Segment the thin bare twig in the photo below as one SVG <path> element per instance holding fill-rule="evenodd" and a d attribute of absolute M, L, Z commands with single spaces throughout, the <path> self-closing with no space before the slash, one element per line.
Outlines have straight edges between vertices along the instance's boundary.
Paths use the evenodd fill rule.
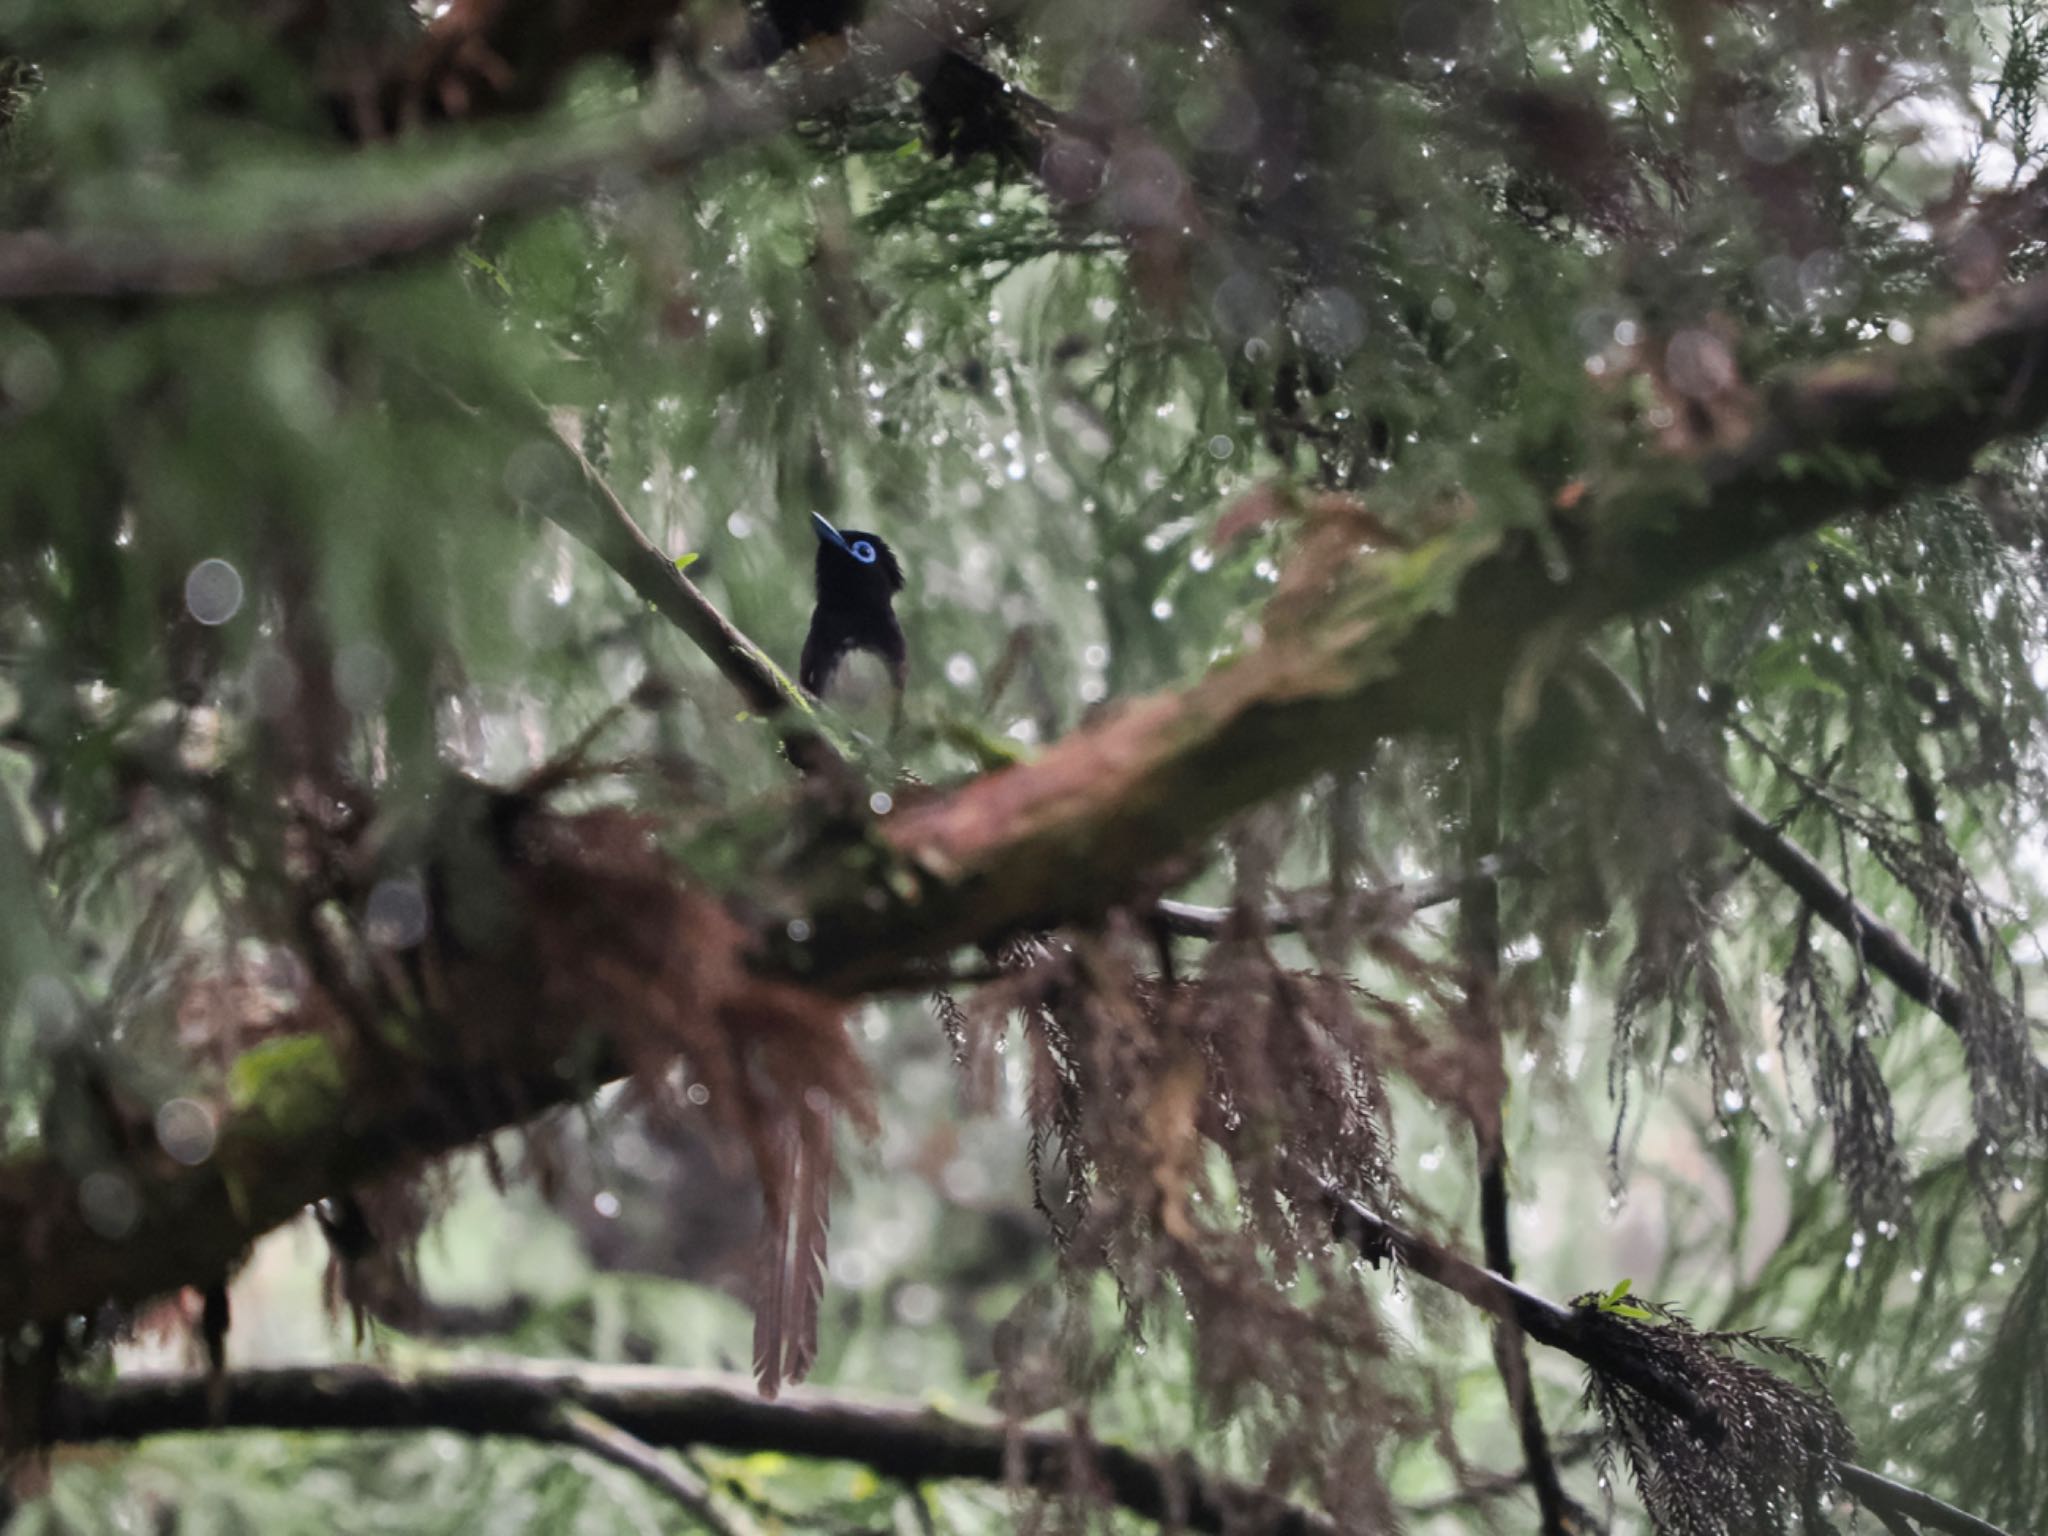
<path fill-rule="evenodd" d="M 1488 1266 L 1507 1278 L 1513 1274 L 1504 1107 L 1507 1093 L 1502 1005 L 1500 901 L 1497 879 L 1489 872 L 1468 883 L 1460 911 L 1459 944 L 1465 971 L 1465 1001 L 1456 1018 L 1479 1077 L 1468 1100 L 1478 1172 L 1483 1249 Z M 1492 1347 L 1538 1505 L 1542 1536 L 1567 1536 L 1579 1523 L 1579 1511 L 1558 1476 L 1529 1367 L 1525 1338 L 1513 1318 L 1498 1318 Z M 1476 868 L 1500 857 L 1502 747 L 1497 730 L 1475 724 L 1469 754 L 1467 851 Z"/>
<path fill-rule="evenodd" d="M 1510 1496 L 1529 1486 L 1530 1474 L 1526 1467 L 1474 1477 L 1454 1491 L 1405 1506 L 1404 1513 L 1413 1519 L 1421 1520 Z M 1561 1466 L 1584 1461 L 1595 1454 L 1604 1440 L 1604 1431 L 1586 1430 L 1563 1437 L 1555 1450 L 1554 1461 Z"/>
<path fill-rule="evenodd" d="M 586 1408 L 572 1403 L 561 1405 L 549 1419 L 550 1437 L 626 1470 L 667 1495 L 716 1536 L 743 1536 L 713 1503 L 706 1483 L 660 1454 L 654 1447 Z"/>
<path fill-rule="evenodd" d="M 1541 869 L 1533 860 L 1511 853 L 1483 858 L 1466 871 L 1356 890 L 1350 898 L 1350 916 L 1370 926 L 1450 903 L 1476 882 L 1539 874 Z M 1164 929 L 1175 936 L 1208 939 L 1220 937 L 1235 915 L 1232 908 L 1200 905 L 1174 900 L 1160 900 L 1155 907 Z M 1262 921 L 1266 931 L 1273 934 L 1295 933 L 1324 919 L 1329 915 L 1330 897 L 1321 894 L 1284 896 L 1267 906 Z"/>
<path fill-rule="evenodd" d="M 643 599 L 692 640 L 739 692 L 751 710 L 769 716 L 791 708 L 808 717 L 811 711 L 803 693 L 761 649 L 735 627 L 641 529 L 615 491 L 583 453 L 565 437 L 559 437 L 563 448 L 575 461 L 588 494 L 578 505 L 551 503 L 542 509 L 554 522 L 593 551 Z"/>

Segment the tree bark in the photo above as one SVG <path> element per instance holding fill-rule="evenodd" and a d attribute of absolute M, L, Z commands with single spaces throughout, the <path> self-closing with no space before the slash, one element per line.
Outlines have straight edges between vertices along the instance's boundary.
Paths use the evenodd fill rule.
<path fill-rule="evenodd" d="M 1767 390 L 1768 412 L 1735 439 L 1698 456 L 1651 455 L 1559 513 L 1554 532 L 1566 569 L 1529 534 L 1496 535 L 1467 522 L 1412 550 L 1383 552 L 1334 570 L 1311 613 L 1269 628 L 1263 644 L 1183 690 L 1135 700 L 1035 759 L 899 807 L 875 823 L 856 860 L 838 850 L 797 859 L 767 886 L 801 893 L 781 910 L 747 913 L 761 972 L 841 997 L 857 996 L 960 945 L 1093 917 L 1130 895 L 1148 870 L 1197 846 L 1232 814 L 1354 756 L 1376 738 L 1458 725 L 1543 675 L 1576 639 L 1612 616 L 1651 608 L 1735 562 L 1861 507 L 1964 474 L 1981 446 L 2033 429 L 2048 413 L 2048 278 L 1964 304 L 1926 327 L 1917 346 L 1866 351 L 1788 377 Z M 32 1260 L 0 1268 L 0 1328 L 57 1318 L 217 1279 L 256 1238 L 326 1193 L 446 1150 L 582 1094 L 608 1065 L 601 1042 L 510 1009 L 490 1023 L 492 1050 L 426 1016 L 408 1024 L 405 1074 L 384 1059 L 309 1038 L 269 1052 L 261 1092 L 227 1106 L 213 1159 L 193 1169 L 146 1150 L 126 1167 L 143 1216 L 132 1236 L 108 1237 L 84 1220 L 75 1173 L 33 1148 L 0 1165 L 0 1229 L 21 1234 Z"/>
<path fill-rule="evenodd" d="M 642 1367 L 507 1364 L 406 1376 L 370 1365 L 230 1372 L 215 1392 L 204 1377 L 135 1375 L 98 1387 L 63 1384 L 47 1423 L 56 1443 L 127 1442 L 155 1434 L 240 1429 L 400 1431 L 434 1428 L 472 1435 L 558 1440 L 561 1408 L 580 1408 L 649 1446 L 780 1452 L 794 1456 L 859 1462 L 886 1478 L 911 1482 L 962 1479 L 1105 1499 L 1154 1521 L 1206 1532 L 1258 1532 L 1281 1536 L 1336 1536 L 1334 1522 L 1265 1492 L 1212 1477 L 1187 1463 L 1155 1461 L 1123 1446 L 1084 1440 L 1059 1431 L 955 1418 L 936 1410 L 799 1388 L 772 1402 L 759 1398 L 750 1384 L 698 1373 Z"/>

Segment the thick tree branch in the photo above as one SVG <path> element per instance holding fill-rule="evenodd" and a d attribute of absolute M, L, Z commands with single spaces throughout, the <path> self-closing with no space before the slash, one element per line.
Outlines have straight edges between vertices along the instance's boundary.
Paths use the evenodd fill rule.
<path fill-rule="evenodd" d="M 855 988 L 900 962 L 905 944 L 929 950 L 1006 929 L 1052 923 L 1116 897 L 1103 871 L 1145 869 L 1195 843 L 1238 811 L 1389 735 L 1453 726 L 1496 701 L 1518 667 L 1525 678 L 1605 619 L 1653 607 L 1729 565 L 1853 509 L 1965 473 L 1980 446 L 2038 425 L 2048 407 L 2048 279 L 1963 305 L 1927 326 L 1922 345 L 1864 352 L 1777 381 L 1748 431 L 1701 457 L 1647 454 L 1637 469 L 1560 513 L 1552 534 L 1569 568 L 1535 536 L 1481 534 L 1468 522 L 1409 552 L 1384 552 L 1318 578 L 1326 597 L 1296 622 L 1269 622 L 1265 643 L 1182 692 L 1133 700 L 1100 725 L 1066 738 L 1029 764 L 986 775 L 949 794 L 900 809 L 884 827 L 887 839 L 924 878 L 913 896 L 874 910 L 864 888 L 828 894 L 814 920 L 815 941 L 784 955 L 791 967 Z"/>
<path fill-rule="evenodd" d="M 1860 354 L 1778 382 L 1767 412 L 1743 438 L 1699 458 L 1647 455 L 1636 473 L 1582 499 L 1553 531 L 1570 570 L 1534 537 L 1483 535 L 1466 524 L 1413 551 L 1384 552 L 1326 572 L 1311 613 L 1273 616 L 1263 644 L 1183 691 L 1136 700 L 1033 760 L 896 808 L 857 852 L 800 858 L 765 887 L 798 891 L 802 910 L 749 914 L 764 968 L 830 993 L 854 995 L 963 944 L 1093 916 L 1117 901 L 1162 860 L 1195 846 L 1227 818 L 1388 736 L 1456 724 L 1497 702 L 1513 668 L 1568 654 L 1575 637 L 1615 614 L 1651 607 L 1726 566 L 1876 498 L 1965 473 L 1982 444 L 2034 428 L 2048 411 L 2048 280 L 1969 303 L 1924 328 L 1921 344 Z M 409 1025 L 405 1073 L 372 1051 L 344 1052 L 316 1039 L 271 1048 L 260 1089 L 226 1106 L 212 1162 L 190 1170 L 158 1154 L 137 1154 L 124 1169 L 143 1215 L 132 1237 L 94 1230 L 79 1208 L 77 1172 L 33 1148 L 0 1165 L 0 1225 L 41 1258 L 0 1268 L 0 1328 L 142 1299 L 182 1284 L 211 1284 L 253 1240 L 315 1199 L 515 1122 L 585 1091 L 596 1069 L 559 1012 L 542 1028 L 509 999 L 484 1055 L 477 1040 L 424 1017 Z"/>
<path fill-rule="evenodd" d="M 1571 1307 L 1553 1301 L 1379 1217 L 1339 1192 L 1330 1192 L 1338 1235 L 1374 1262 L 1391 1256 L 1409 1271 L 1453 1291 L 1495 1317 L 1516 1324 L 1530 1338 L 1577 1358 L 1591 1369 L 1631 1387 L 1685 1421 L 1708 1446 L 1721 1444 L 1727 1433 L 1716 1412 L 1684 1381 L 1671 1375 L 1639 1351 L 1625 1329 L 1591 1307 Z M 1929 1495 L 1854 1464 L 1836 1467 L 1844 1490 L 1871 1510 L 1906 1516 L 1954 1536 L 2008 1536 L 2000 1528 Z"/>
<path fill-rule="evenodd" d="M 989 23 L 987 10 L 951 0 L 913 0 L 878 17 L 843 61 L 828 68 L 723 80 L 684 103 L 668 103 L 578 132 L 551 126 L 497 155 L 487 170 L 454 170 L 372 207 L 321 206 L 309 216 L 302 198 L 270 215 L 237 216 L 235 233 L 134 229 L 30 230 L 0 237 L 0 301 L 196 295 L 268 287 L 339 275 L 458 245 L 471 237 L 479 220 L 580 202 L 613 185 L 685 176 L 725 153 L 773 138 L 791 125 L 870 92 Z"/>
<path fill-rule="evenodd" d="M 318 1200 L 398 1169 L 411 1167 L 580 1096 L 620 1070 L 615 1060 L 586 1066 L 570 1042 L 508 1022 L 494 1060 L 480 1065 L 446 1041 L 447 1058 L 408 1062 L 409 1082 L 392 1092 L 390 1060 L 349 1062 L 335 1042 L 305 1034 L 247 1051 L 236 1069 L 252 1087 L 248 1096 L 232 1093 L 210 1158 L 198 1167 L 185 1167 L 153 1145 L 135 1149 L 115 1175 L 140 1212 L 132 1227 L 95 1226 L 81 1206 L 81 1173 L 33 1145 L 0 1165 L 0 1229 L 10 1233 L 11 1257 L 0 1269 L 0 1330 L 92 1310 L 104 1302 L 133 1305 L 184 1285 L 216 1282 L 261 1234 L 286 1223 Z"/>
<path fill-rule="evenodd" d="M 157 1434 L 235 1429 L 386 1431 L 434 1428 L 472 1435 L 559 1440 L 560 1413 L 581 1410 L 647 1446 L 678 1449 L 696 1446 L 858 1462 L 891 1479 L 913 1482 L 957 1479 L 1026 1486 L 1054 1495 L 1081 1493 L 1105 1499 L 1148 1519 L 1207 1532 L 1254 1531 L 1281 1536 L 1334 1536 L 1334 1522 L 1265 1492 L 1211 1477 L 1189 1464 L 1159 1462 L 1119 1445 L 1086 1442 L 1062 1432 L 949 1417 L 934 1409 L 798 1388 L 771 1402 L 758 1397 L 751 1381 L 644 1367 L 558 1366 L 526 1362 L 406 1376 L 369 1365 L 230 1372 L 216 1394 L 203 1376 L 132 1376 L 104 1386 L 61 1385 L 47 1426 L 55 1443 L 126 1442 Z"/>

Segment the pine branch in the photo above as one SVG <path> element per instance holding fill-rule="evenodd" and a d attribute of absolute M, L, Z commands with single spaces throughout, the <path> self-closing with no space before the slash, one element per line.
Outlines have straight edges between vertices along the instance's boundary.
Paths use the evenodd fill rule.
<path fill-rule="evenodd" d="M 1625 679 L 1597 659 L 1585 658 L 1579 673 L 1616 720 L 1690 782 L 1738 843 L 1826 923 L 1849 942 L 1862 962 L 1893 983 L 1905 996 L 1933 1012 L 1975 1051 L 1988 1034 L 2000 1051 L 2001 1065 L 2013 1079 L 2004 1085 L 2031 1125 L 2048 1124 L 2048 1068 L 2030 1054 L 2024 1021 L 2014 1020 L 2012 1030 L 1987 1029 L 1976 997 L 1941 971 L 1900 933 L 1835 880 L 1807 850 L 1754 809 L 1710 769 L 1659 741 L 1643 706 Z"/>
<path fill-rule="evenodd" d="M 1328 1191 L 1338 1236 L 1375 1264 L 1392 1257 L 1408 1271 L 1451 1290 L 1497 1318 L 1514 1323 L 1530 1338 L 1575 1357 L 1595 1372 L 1626 1385 L 1684 1421 L 1708 1448 L 1721 1445 L 1728 1428 L 1688 1382 L 1671 1374 L 1634 1345 L 1627 1330 L 1613 1324 L 1594 1307 L 1566 1307 L 1376 1215 L 1334 1189 Z M 1872 1511 L 1908 1517 L 1952 1536 L 2009 1536 L 2000 1528 L 1918 1490 L 1849 1462 L 1835 1467 L 1843 1489 Z"/>
<path fill-rule="evenodd" d="M 1561 510 L 1552 536 L 1571 561 L 1560 581 L 1556 549 L 1532 537 L 1453 529 L 1416 552 L 1393 551 L 1327 572 L 1325 605 L 1307 623 L 1269 625 L 1263 643 L 1184 690 L 1132 701 L 1035 758 L 897 808 L 874 824 L 862 859 L 797 857 L 761 888 L 790 890 L 801 910 L 747 913 L 759 972 L 851 997 L 963 945 L 1091 917 L 1250 805 L 1354 757 L 1377 739 L 1455 725 L 1498 702 L 1518 664 L 1568 654 L 1569 641 L 1616 614 L 1650 608 L 1740 559 L 1910 485 L 1960 477 L 1984 442 L 2032 430 L 2048 412 L 2048 280 L 1966 304 L 1924 329 L 1918 345 L 1860 353 L 1778 382 L 1769 409 L 1741 439 L 1702 457 L 1647 454 L 1635 472 Z M 371 1051 L 346 1052 L 318 1035 L 270 1051 L 260 1092 L 223 1107 L 214 1160 L 196 1169 L 142 1158 L 123 1168 L 141 1212 L 131 1240 L 95 1232 L 78 1206 L 77 1171 L 33 1146 L 0 1164 L 0 1229 L 19 1234 L 19 1261 L 0 1267 L 0 1327 L 59 1318 L 214 1280 L 250 1243 L 312 1201 L 579 1097 L 595 1082 L 591 1041 L 555 1033 L 570 1026 L 558 1010 L 543 1028 L 516 1006 L 456 1024 L 431 1012 L 407 1021 L 408 1071 L 397 1075 Z M 512 914 L 540 934 L 571 917 L 552 910 Z M 1815 463 L 1857 466 L 1822 475 Z"/>
<path fill-rule="evenodd" d="M 0 236 L 0 301 L 169 297 L 269 288 L 342 275 L 452 248 L 471 238 L 479 220 L 580 203 L 621 182 L 683 179 L 722 155 L 772 139 L 797 122 L 868 94 L 990 24 L 991 10 L 950 0 L 905 0 L 862 30 L 863 45 L 830 68 L 725 79 L 682 102 L 635 113 L 577 132 L 552 124 L 507 147 L 485 170 L 458 168 L 366 210 L 324 207 L 309 216 L 302 198 L 269 214 L 237 215 L 237 232 L 220 236 L 200 229 L 36 229 Z"/>
<path fill-rule="evenodd" d="M 367 1432 L 437 1429 L 468 1435 L 562 1440 L 564 1413 L 606 1425 L 607 1458 L 626 1435 L 643 1449 L 703 1447 L 862 1463 L 887 1479 L 915 1482 L 961 1480 L 1023 1485 L 1055 1497 L 1077 1493 L 1102 1498 L 1147 1519 L 1206 1532 L 1256 1530 L 1280 1536 L 1336 1536 L 1333 1521 L 1261 1490 L 1211 1477 L 1186 1460 L 1158 1461 L 1120 1445 L 1086 1441 L 1057 1431 L 952 1417 L 928 1406 L 798 1389 L 770 1402 L 757 1397 L 749 1381 L 659 1368 L 508 1363 L 408 1375 L 362 1365 L 235 1371 L 223 1377 L 216 1416 L 204 1376 L 135 1375 L 105 1385 L 63 1384 L 46 1421 L 53 1444 L 128 1442 L 158 1434 L 240 1429 Z M 596 1449 L 580 1434 L 572 1443 Z"/>

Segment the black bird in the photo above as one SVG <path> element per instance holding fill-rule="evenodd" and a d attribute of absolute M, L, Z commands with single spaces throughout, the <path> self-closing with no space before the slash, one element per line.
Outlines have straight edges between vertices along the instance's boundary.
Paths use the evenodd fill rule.
<path fill-rule="evenodd" d="M 867 691 L 847 663 L 863 652 L 878 659 L 886 671 L 895 709 L 900 710 L 908 663 L 905 636 L 892 608 L 893 597 L 905 584 L 901 566 L 887 544 L 873 533 L 837 529 L 820 514 L 811 514 L 818 545 L 816 563 L 816 604 L 800 661 L 799 679 L 806 692 L 822 700 L 831 692 L 834 704 L 858 704 L 853 695 Z"/>

